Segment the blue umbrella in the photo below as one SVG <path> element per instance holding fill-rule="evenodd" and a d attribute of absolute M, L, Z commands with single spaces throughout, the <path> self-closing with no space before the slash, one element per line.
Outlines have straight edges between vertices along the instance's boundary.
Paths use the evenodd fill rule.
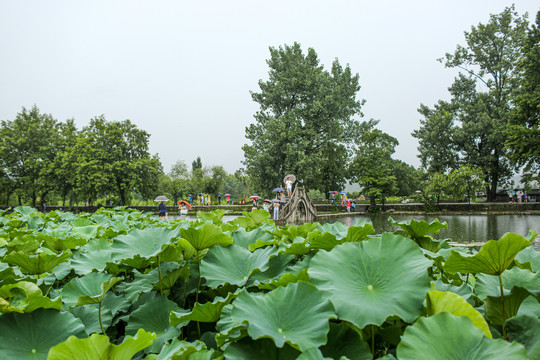
<path fill-rule="evenodd" d="M 340 194 L 347 195 L 347 192 L 343 191 L 341 191 Z"/>
<path fill-rule="evenodd" d="M 275 192 L 280 192 L 284 191 L 284 189 L 280 187 L 276 188 L 272 191 Z"/>
<path fill-rule="evenodd" d="M 216 193 L 216 196 L 221 196 L 223 194 L 219 193 Z"/>

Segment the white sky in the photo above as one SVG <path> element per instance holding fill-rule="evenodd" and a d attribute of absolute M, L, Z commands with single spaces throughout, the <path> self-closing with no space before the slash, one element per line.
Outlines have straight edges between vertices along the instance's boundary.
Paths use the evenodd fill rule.
<path fill-rule="evenodd" d="M 417 141 L 409 134 L 419 127 L 420 115 L 416 112 L 421 102 L 431 107 L 439 99 L 448 99 L 448 90 L 456 71 L 444 67 L 437 59 L 464 42 L 463 32 L 480 22 L 487 23 L 490 13 L 499 13 L 513 2 L 496 0 L 324 1 L 311 0 L 235 1 L 95 0 L 91 1 L 53 0 L 0 0 L 0 119 L 12 121 L 23 106 L 29 108 L 34 104 L 60 121 L 73 117 L 79 129 L 88 124 L 90 118 L 103 114 L 109 120 L 130 120 L 151 134 L 150 151 L 158 154 L 167 173 L 177 160 L 183 160 L 189 165 L 199 155 L 204 165 L 223 165 L 229 173 L 242 166 L 245 127 L 252 122 L 258 107 L 251 99 L 249 90 L 259 92 L 258 79 L 267 79 L 269 48 L 299 42 L 305 51 L 313 47 L 327 70 L 336 57 L 342 65 L 350 64 L 352 71 L 359 74 L 361 89 L 357 97 L 368 100 L 363 109 L 366 119 L 381 119 L 379 127 L 400 141 L 395 157 L 417 167 Z M 528 12 L 532 22 L 540 6 L 539 1 L 519 0 L 515 2 L 518 13 Z"/>

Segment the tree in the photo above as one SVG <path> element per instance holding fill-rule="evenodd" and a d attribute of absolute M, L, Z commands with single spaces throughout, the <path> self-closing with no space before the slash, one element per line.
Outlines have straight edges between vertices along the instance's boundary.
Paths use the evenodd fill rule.
<path fill-rule="evenodd" d="M 506 127 L 512 102 L 511 95 L 519 85 L 516 76 L 516 67 L 528 25 L 527 16 L 519 17 L 513 6 L 505 9 L 501 14 L 491 15 L 489 23 L 471 27 L 471 31 L 465 33 L 466 47 L 458 45 L 453 54 L 448 53 L 441 61 L 448 67 L 463 70 L 449 89 L 452 96 L 451 105 L 454 122 L 459 125 L 454 133 L 454 141 L 464 163 L 480 167 L 486 176 L 488 200 L 495 200 L 497 185 L 512 173 L 504 146 L 506 139 Z"/>
<path fill-rule="evenodd" d="M 507 137 L 506 146 L 510 153 L 509 155 L 512 163 L 519 167 L 524 167 L 526 178 L 540 180 L 540 63 L 540 10 L 536 17 L 536 23 L 529 31 L 522 50 L 523 58 L 520 62 L 518 67 L 521 72 L 519 83 L 513 99 L 516 106 L 513 110 L 509 119 L 509 125 L 506 133 Z"/>
<path fill-rule="evenodd" d="M 145 198 L 151 197 L 157 189 L 158 181 L 158 176 L 162 171 L 162 167 L 157 155 L 151 156 L 148 151 L 149 134 L 145 131 L 138 128 L 128 120 L 108 122 L 103 116 L 92 118 L 89 125 L 83 129 L 84 138 L 81 142 L 86 154 L 95 154 L 85 158 L 86 162 L 81 167 L 86 167 L 91 171 L 84 171 L 87 175 L 98 176 L 103 187 L 100 192 L 108 192 L 117 194 L 122 205 L 127 204 L 128 197 L 130 192 L 136 192 Z M 101 174 L 96 174 L 97 170 Z"/>
<path fill-rule="evenodd" d="M 209 170 L 210 176 L 205 179 L 204 186 L 204 192 L 211 194 L 215 194 L 218 192 L 222 191 L 225 175 L 226 177 L 226 172 L 222 166 L 214 166 Z"/>
<path fill-rule="evenodd" d="M 400 160 L 393 159 L 392 164 L 392 173 L 396 178 L 397 192 L 396 190 L 395 195 L 402 196 L 408 196 L 415 193 L 421 186 L 421 175 L 419 171 L 412 166 Z"/>
<path fill-rule="evenodd" d="M 468 165 L 464 165 L 458 169 L 453 170 L 448 177 L 447 188 L 447 192 L 456 198 L 460 199 L 467 198 L 469 203 L 477 197 L 477 193 L 485 188 L 484 180 L 485 176 L 480 168 Z"/>
<path fill-rule="evenodd" d="M 442 173 L 457 167 L 459 159 L 457 144 L 455 142 L 454 135 L 456 130 L 450 104 L 440 101 L 433 109 L 421 104 L 418 112 L 425 117 L 420 121 L 421 125 L 420 129 L 413 131 L 411 135 L 419 140 L 419 145 L 418 149 L 422 167 L 429 173 Z"/>
<path fill-rule="evenodd" d="M 30 110 L 23 108 L 13 121 L 2 121 L 0 129 L 0 149 L 1 167 L 8 184 L 12 185 L 14 190 L 19 190 L 19 204 L 21 204 L 21 197 L 24 193 L 31 199 L 32 205 L 36 207 L 36 200 L 39 194 L 45 193 L 54 188 L 54 182 L 51 178 L 51 168 L 58 151 L 59 137 L 59 123 L 50 115 L 41 113 L 35 104 Z"/>
<path fill-rule="evenodd" d="M 196 157 L 198 158 L 192 162 L 192 172 L 193 172 L 198 169 L 202 169 L 203 165 L 200 157 Z"/>
<path fill-rule="evenodd" d="M 254 116 L 256 122 L 246 128 L 246 137 L 251 143 L 243 146 L 247 174 L 251 177 L 254 186 L 262 191 L 266 191 L 282 184 L 283 177 L 289 173 L 297 174 L 298 181 L 307 187 L 328 190 L 339 188 L 344 184 L 349 150 L 354 145 L 353 140 L 358 132 L 359 122 L 352 118 L 356 115 L 361 115 L 360 111 L 363 101 L 356 100 L 356 95 L 360 88 L 358 81 L 358 74 L 353 74 L 348 65 L 344 69 L 336 58 L 329 73 L 320 64 L 315 50 L 311 48 L 304 54 L 299 43 L 293 45 L 276 48 L 270 47 L 269 77 L 267 81 L 259 81 L 260 93 L 251 92 L 252 99 L 261 107 Z"/>
<path fill-rule="evenodd" d="M 394 194 L 397 190 L 396 176 L 393 173 L 393 160 L 391 157 L 395 151 L 395 147 L 399 144 L 397 139 L 375 128 L 379 121 L 371 120 L 369 123 L 369 127 L 362 132 L 357 140 L 358 146 L 355 156 L 349 168 L 350 178 L 358 183 L 363 188 L 362 193 L 369 196 L 371 204 L 374 207 L 378 198 L 383 203 L 386 196 Z"/>

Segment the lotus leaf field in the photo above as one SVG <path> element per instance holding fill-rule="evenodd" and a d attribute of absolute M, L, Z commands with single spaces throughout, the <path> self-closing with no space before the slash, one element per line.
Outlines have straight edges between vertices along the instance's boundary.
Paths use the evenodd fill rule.
<path fill-rule="evenodd" d="M 19 207 L 10 212 L 0 212 L 0 360 L 134 359 L 164 360 L 169 359 L 295 359 L 304 360 L 327 359 L 540 359 L 540 255 L 531 245 L 537 234 L 531 230 L 527 237 L 511 233 L 485 243 L 479 251 L 449 247 L 447 240 L 435 240 L 432 236 L 447 227 L 446 223 L 421 221 L 399 222 L 389 219 L 399 231 L 376 235 L 371 222 L 349 227 L 339 223 L 327 224 L 309 223 L 276 227 L 266 211 L 256 210 L 226 223 L 221 220 L 225 212 L 197 213 L 197 221 L 161 220 L 149 214 L 123 208 L 99 210 L 91 215 L 55 211 L 43 214 L 30 207 Z"/>

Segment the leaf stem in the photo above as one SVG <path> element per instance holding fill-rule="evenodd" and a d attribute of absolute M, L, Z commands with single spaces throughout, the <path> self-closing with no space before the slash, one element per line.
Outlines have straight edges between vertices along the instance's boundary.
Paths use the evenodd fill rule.
<path fill-rule="evenodd" d="M 374 325 L 372 325 L 371 328 L 371 347 L 373 359 L 375 359 L 375 350 L 374 331 Z"/>
<path fill-rule="evenodd" d="M 162 277 L 160 263 L 160 259 L 158 254 L 157 258 L 158 272 L 159 280 L 160 290 L 160 294 L 163 295 L 162 284 Z"/>
<path fill-rule="evenodd" d="M 101 307 L 102 303 L 100 300 L 99 305 L 99 309 L 98 313 L 100 326 L 102 331 L 102 334 L 105 335 L 105 331 L 103 327 L 101 313 Z"/>
<path fill-rule="evenodd" d="M 197 256 L 198 274 L 198 282 L 196 296 L 195 303 L 198 303 L 198 299 L 200 288 L 201 281 L 200 266 L 199 252 L 197 249 Z M 197 321 L 197 327 L 199 339 L 201 337 L 200 326 L 199 321 Z"/>
<path fill-rule="evenodd" d="M 499 274 L 500 290 L 501 296 L 502 316 L 502 335 L 505 340 L 508 340 L 506 335 L 505 322 L 505 313 L 504 298 L 504 294 L 502 278 L 502 274 Z"/>

